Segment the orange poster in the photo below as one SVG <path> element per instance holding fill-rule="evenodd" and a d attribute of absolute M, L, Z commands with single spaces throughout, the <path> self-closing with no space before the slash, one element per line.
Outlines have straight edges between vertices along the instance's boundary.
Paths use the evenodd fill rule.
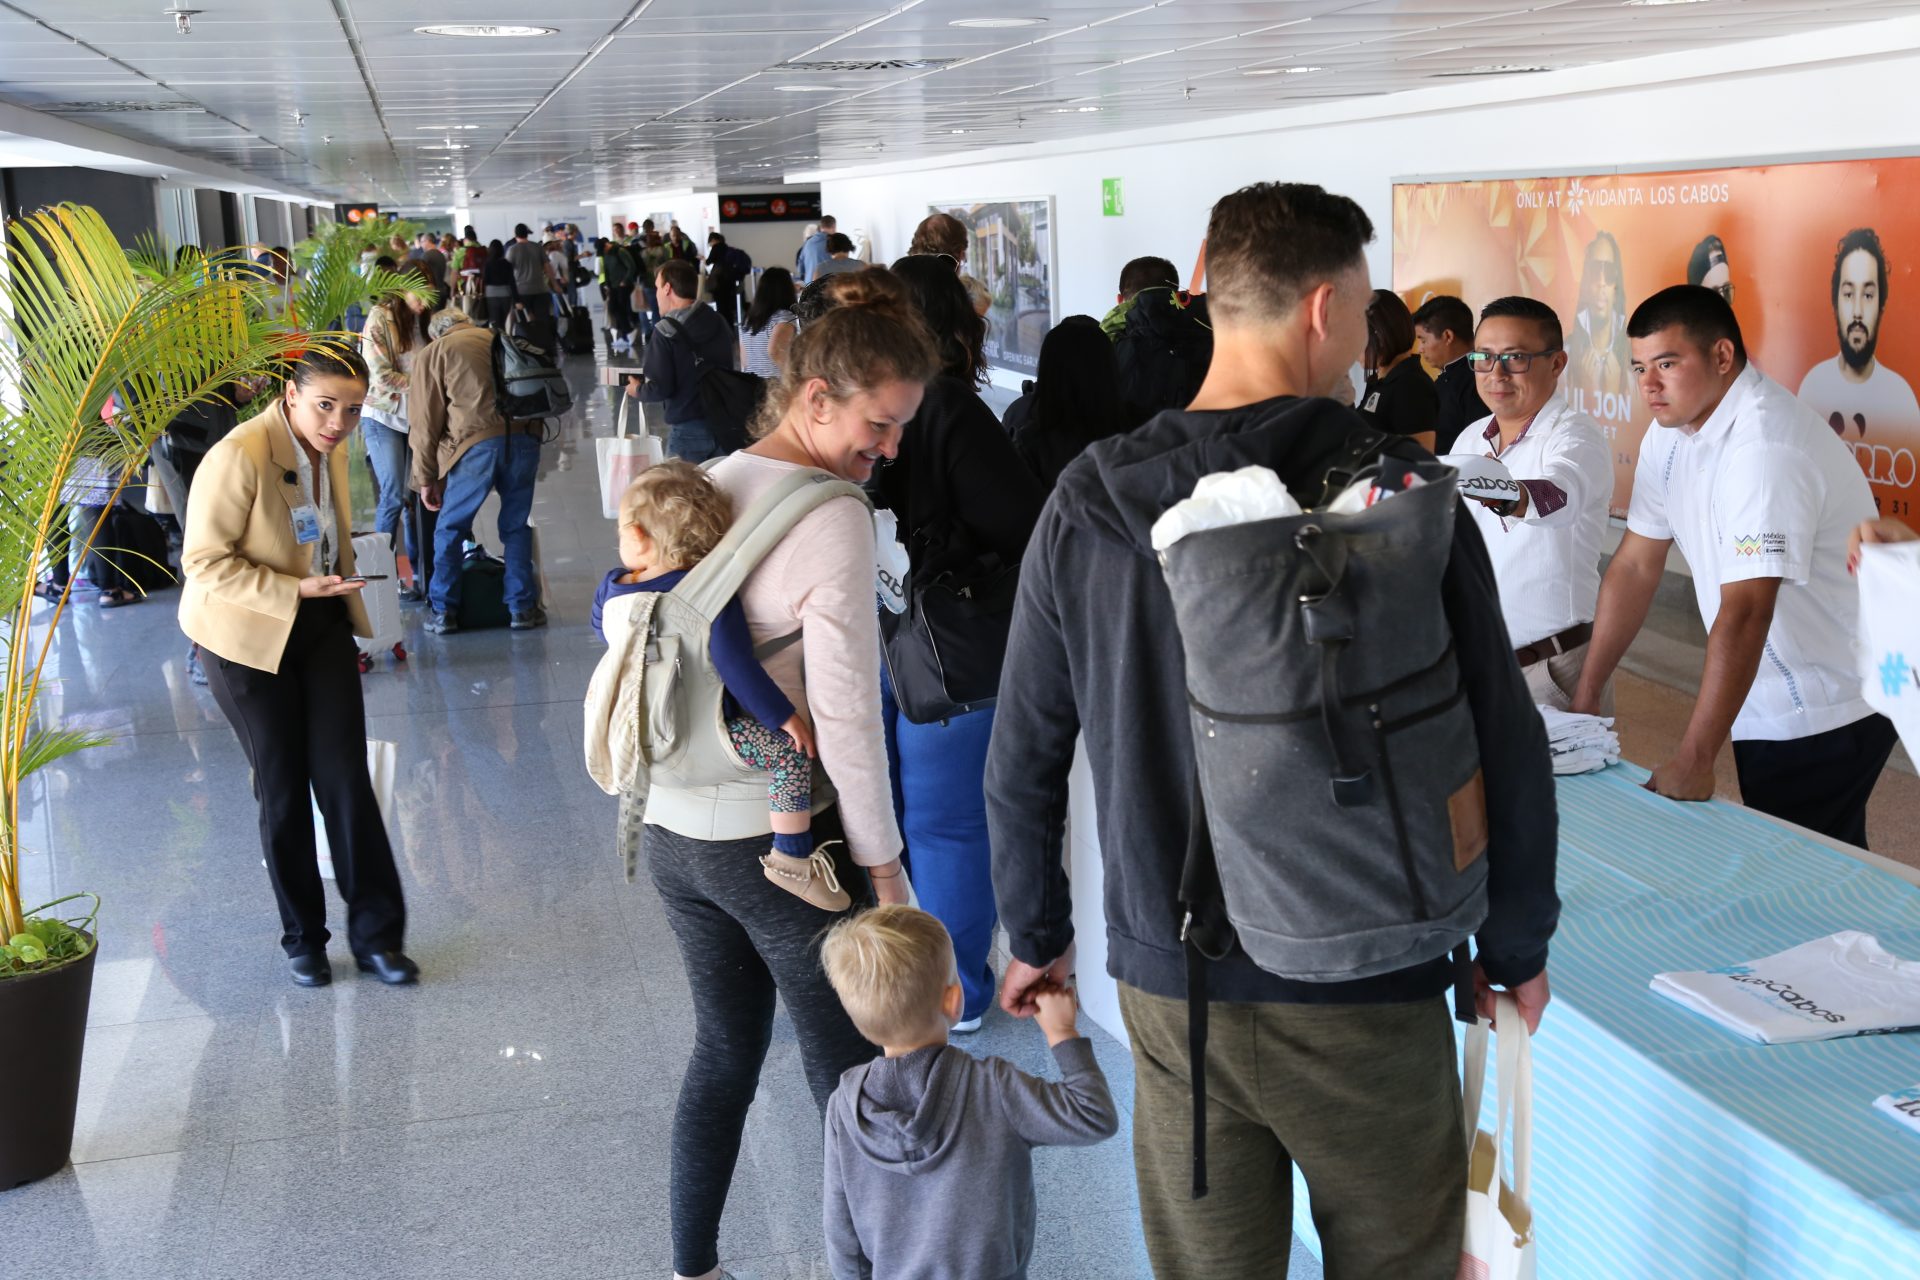
<path fill-rule="evenodd" d="M 1920 405 L 1912 386 L 1920 377 L 1920 287 L 1912 267 L 1920 258 L 1920 158 L 1893 158 L 1679 172 L 1397 185 L 1394 190 L 1394 283 L 1411 307 L 1433 294 L 1455 293 L 1476 310 L 1495 297 L 1523 293 L 1551 304 L 1562 318 L 1570 360 L 1562 390 L 1602 426 L 1615 450 L 1615 513 L 1625 515 L 1640 441 L 1651 420 L 1632 378 L 1625 320 L 1640 301 L 1669 284 L 1700 283 L 1729 296 L 1753 363 L 1816 410 L 1854 451 L 1882 513 L 1912 520 L 1920 492 Z"/>

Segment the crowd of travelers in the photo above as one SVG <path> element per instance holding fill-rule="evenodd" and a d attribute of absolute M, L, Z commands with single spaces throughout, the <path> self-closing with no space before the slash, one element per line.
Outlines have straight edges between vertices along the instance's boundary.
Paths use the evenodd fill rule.
<path fill-rule="evenodd" d="M 1024 1277 L 1035 1252 L 1034 1146 L 1098 1143 L 1120 1123 L 1105 1077 L 1076 1026 L 1073 892 L 1062 853 L 1069 775 L 1083 756 L 1104 867 L 1108 963 L 1134 1053 L 1134 1160 L 1147 1250 L 1158 1277 L 1281 1275 L 1290 1249 L 1292 1164 L 1304 1168 L 1329 1275 L 1443 1280 L 1458 1269 L 1467 1169 L 1452 1023 L 1510 992 L 1529 1031 L 1541 1024 L 1558 913 L 1553 766 L 1537 706 L 1600 712 L 1674 543 L 1693 565 L 1709 654 L 1684 744 L 1647 785 L 1679 801 L 1712 794 L 1712 758 L 1732 739 L 1745 803 L 1864 847 L 1866 801 L 1895 737 L 1858 699 L 1847 559 L 1859 542 L 1909 536 L 1875 515 L 1864 477 L 1824 422 L 1747 362 L 1737 317 L 1721 293 L 1681 284 L 1645 299 L 1628 320 L 1633 374 L 1657 421 L 1641 451 L 1626 539 L 1601 573 L 1612 460 L 1597 426 L 1559 393 L 1567 345 L 1553 309 L 1528 298 L 1403 300 L 1369 282 L 1370 219 L 1354 201 L 1310 185 L 1261 183 L 1221 198 L 1209 217 L 1204 294 L 1159 256 L 1124 263 L 1111 312 L 1067 317 L 1044 337 L 1034 378 L 1003 416 L 988 406 L 987 321 L 964 222 L 934 213 L 890 267 L 864 262 L 830 216 L 809 229 L 792 264 L 761 267 L 715 232 L 703 256 L 679 225 L 627 224 L 593 240 L 566 226 L 494 241 L 426 234 L 368 258 L 428 287 L 372 306 L 355 351 L 310 350 L 272 406 L 211 448 L 184 498 L 182 623 L 255 771 L 261 830 L 295 983 L 331 981 L 312 813 L 324 816 L 358 967 L 389 983 L 414 982 L 401 885 L 360 757 L 365 725 L 352 648 L 368 626 L 352 547 L 344 441 L 357 428 L 378 484 L 377 530 L 393 539 L 437 634 L 460 630 L 473 515 L 497 491 L 509 626 L 545 626 L 528 529 L 540 425 L 503 412 L 495 393 L 496 330 L 563 350 L 584 289 L 597 284 L 627 396 L 661 405 L 669 456 L 624 493 L 592 616 L 609 654 L 588 701 L 594 778 L 623 796 L 622 840 L 661 898 L 692 989 L 693 1041 L 671 1134 L 670 1222 L 676 1280 L 717 1280 L 721 1221 L 781 1001 L 825 1132 L 823 1245 L 835 1277 Z M 1191 608 L 1159 524 L 1206 476 L 1260 468 L 1310 511 L 1360 482 L 1380 511 L 1433 521 L 1403 607 L 1445 655 L 1378 692 L 1388 702 L 1442 670 L 1454 747 L 1355 766 L 1325 715 L 1333 779 L 1302 764 L 1239 799 L 1220 762 L 1287 716 L 1210 710 L 1198 699 L 1208 647 L 1185 629 Z M 1443 851 L 1413 895 L 1459 906 L 1414 919 L 1426 942 L 1363 964 L 1329 941 L 1300 943 L 1316 960 L 1281 965 L 1243 900 L 1227 924 L 1218 874 L 1250 836 L 1221 811 L 1252 805 L 1260 829 L 1324 821 L 1328 847 L 1287 850 L 1337 903 L 1369 892 L 1340 857 L 1381 792 L 1426 787 L 1438 803 L 1393 810 L 1404 846 Z M 704 783 L 592 731 L 597 698 L 615 732 L 660 691 L 659 650 L 722 711 L 710 724 L 659 726 L 729 771 Z M 1052 1083 L 957 1046 L 996 1006 L 1043 1029 L 1060 1074 Z M 1733 552 L 1701 497 L 1723 475 L 1779 545 Z M 1414 499 L 1443 461 L 1462 479 L 1458 497 Z M 720 372 L 752 383 L 739 423 L 713 385 Z M 1321 656 L 1278 650 L 1270 670 L 1310 662 L 1318 691 Z M 439 515 L 429 534 L 402 516 L 416 506 Z"/>

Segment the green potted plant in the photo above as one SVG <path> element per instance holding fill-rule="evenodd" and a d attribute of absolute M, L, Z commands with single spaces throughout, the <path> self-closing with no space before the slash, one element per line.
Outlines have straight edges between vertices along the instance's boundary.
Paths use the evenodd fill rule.
<path fill-rule="evenodd" d="M 69 1158 L 95 949 L 98 899 L 83 893 L 33 907 L 23 900 L 21 818 L 33 774 L 104 739 L 53 722 L 39 707 L 42 674 L 66 601 L 64 592 L 47 619 L 34 620 L 35 587 L 41 562 L 68 553 L 70 540 L 61 496 L 81 459 L 100 458 L 122 485 L 139 470 L 159 435 L 184 409 L 234 383 L 266 379 L 289 357 L 316 341 L 351 341 L 351 335 L 309 335 L 270 314 L 272 287 L 241 255 L 219 254 L 173 266 L 123 249 L 96 210 L 63 204 L 13 221 L 0 245 L 0 1024 L 7 1049 L 0 1056 L 0 1190 L 56 1172 Z M 83 549 L 92 550 L 102 523 L 84 533 Z"/>

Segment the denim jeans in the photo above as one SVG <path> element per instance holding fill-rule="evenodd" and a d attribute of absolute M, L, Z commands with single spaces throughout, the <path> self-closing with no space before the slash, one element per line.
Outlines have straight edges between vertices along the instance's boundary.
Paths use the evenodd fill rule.
<path fill-rule="evenodd" d="M 486 497 L 496 490 L 500 495 L 498 526 L 505 563 L 505 598 L 510 612 L 524 613 L 538 604 L 538 576 L 532 561 L 532 532 L 528 526 L 541 450 L 539 438 L 519 432 L 475 443 L 459 460 L 445 479 L 444 492 L 434 539 L 433 575 L 429 592 L 431 607 L 437 612 L 457 611 L 464 560 L 460 545 L 471 536 L 473 522 Z"/>
<path fill-rule="evenodd" d="M 913 724 L 899 711 L 884 665 L 881 673 L 882 714 L 899 823 L 905 841 L 908 870 L 921 906 L 944 924 L 952 938 L 959 979 L 964 992 L 963 1019 L 980 1017 L 995 999 L 995 978 L 988 958 L 997 918 L 992 882 L 984 790 L 984 769 L 995 712 L 992 706 L 929 725 Z"/>
<path fill-rule="evenodd" d="M 695 419 L 669 424 L 668 455 L 696 465 L 718 456 L 721 452 L 715 442 L 709 426 L 704 420 Z"/>
<path fill-rule="evenodd" d="M 415 553 L 413 530 L 410 523 L 401 519 L 409 471 L 407 435 L 403 428 L 391 425 L 363 410 L 361 421 L 361 434 L 376 481 L 378 490 L 373 530 L 393 536 L 399 531 L 395 546 L 403 546 L 410 561 Z"/>

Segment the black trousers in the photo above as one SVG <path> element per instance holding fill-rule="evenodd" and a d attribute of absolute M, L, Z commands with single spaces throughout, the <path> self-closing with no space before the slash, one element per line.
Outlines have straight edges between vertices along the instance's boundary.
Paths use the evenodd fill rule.
<path fill-rule="evenodd" d="M 515 302 L 511 297 L 486 296 L 485 301 L 488 319 L 488 327 L 495 331 L 504 333 L 509 315 Z"/>
<path fill-rule="evenodd" d="M 856 1030 L 826 978 L 819 955 L 823 934 L 839 919 L 768 882 L 757 859 L 769 849 L 769 836 L 726 842 L 698 841 L 649 824 L 644 830 L 641 845 L 683 959 L 695 1009 L 694 1047 L 678 1096 L 671 1140 L 670 1212 L 675 1272 L 700 1276 L 718 1265 L 719 1227 L 760 1073 L 771 1042 L 777 993 L 791 1018 L 808 1082 L 821 1116 L 844 1071 L 880 1053 Z M 834 863 L 856 911 L 870 902 L 870 883 L 839 844 Z M 835 808 L 815 816 L 811 831 L 817 846 L 844 838 Z"/>
<path fill-rule="evenodd" d="M 1747 806 L 1855 846 L 1867 849 L 1866 810 L 1868 800 L 1898 737 L 1890 719 L 1876 713 L 1840 728 L 1808 737 L 1784 741 L 1744 740 L 1733 743 L 1742 800 Z"/>
<path fill-rule="evenodd" d="M 328 939 L 324 886 L 318 870 L 313 815 L 315 799 L 325 820 L 339 889 L 348 907 L 348 938 L 355 956 L 402 948 L 405 920 L 403 895 L 388 836 L 366 768 L 366 728 L 360 676 L 349 616 L 342 599 L 302 600 L 278 674 L 264 672 L 204 650 L 209 688 L 236 733 L 253 771 L 261 839 L 283 924 L 282 946 L 288 956 L 324 953 Z"/>
<path fill-rule="evenodd" d="M 632 290 L 629 286 L 605 286 L 607 312 L 609 325 L 615 333 L 623 337 L 631 333 L 635 326 L 635 318 L 631 300 Z"/>

